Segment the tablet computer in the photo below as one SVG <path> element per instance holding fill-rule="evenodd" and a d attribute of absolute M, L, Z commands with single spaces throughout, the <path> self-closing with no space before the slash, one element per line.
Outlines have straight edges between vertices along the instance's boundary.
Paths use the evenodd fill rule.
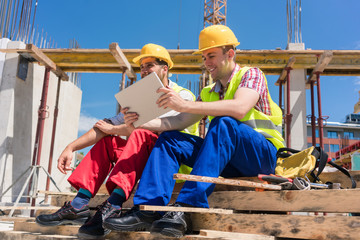
<path fill-rule="evenodd" d="M 139 116 L 138 121 L 134 122 L 134 126 L 137 127 L 172 110 L 171 108 L 163 109 L 164 108 L 159 108 L 156 102 L 162 94 L 155 92 L 161 87 L 163 87 L 163 85 L 157 74 L 153 72 L 147 76 L 141 79 L 135 83 L 116 94 L 115 93 L 115 97 L 122 108 L 128 107 L 130 112 L 136 112 Z"/>

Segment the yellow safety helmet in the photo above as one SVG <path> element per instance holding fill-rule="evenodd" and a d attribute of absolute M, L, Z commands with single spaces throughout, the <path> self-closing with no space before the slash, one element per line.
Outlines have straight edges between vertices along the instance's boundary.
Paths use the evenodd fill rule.
<path fill-rule="evenodd" d="M 173 63 L 167 50 L 163 47 L 162 46 L 150 43 L 145 45 L 144 45 L 139 56 L 135 57 L 132 61 L 138 65 L 139 65 L 142 58 L 148 57 L 152 57 L 157 58 L 164 61 L 168 64 L 170 70 L 173 66 Z"/>
<path fill-rule="evenodd" d="M 240 44 L 231 29 L 226 26 L 222 25 L 214 25 L 207 27 L 200 32 L 199 39 L 199 50 L 193 53 L 196 54 L 200 54 L 204 51 L 211 48 L 225 46 L 231 45 L 235 47 L 239 45 Z"/>

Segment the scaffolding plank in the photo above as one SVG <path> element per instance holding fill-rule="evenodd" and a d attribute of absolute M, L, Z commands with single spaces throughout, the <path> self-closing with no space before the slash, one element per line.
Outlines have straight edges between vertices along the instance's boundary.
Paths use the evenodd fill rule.
<path fill-rule="evenodd" d="M 295 57 L 296 61 L 291 68 L 296 69 L 307 69 L 307 74 L 311 75 L 314 68 L 319 64 L 318 70 L 322 70 L 319 61 L 319 56 L 323 55 L 326 51 L 322 50 L 236 50 L 236 62 L 242 66 L 259 67 L 266 75 L 280 75 L 288 63 L 291 57 Z M 66 72 L 93 72 L 116 73 L 122 73 L 122 70 L 109 49 L 40 49 L 43 53 Z M 333 56 L 331 60 L 323 71 L 321 75 L 334 76 L 360 76 L 360 50 L 332 50 Z M 201 55 L 193 55 L 194 49 L 185 49 L 183 50 L 169 49 L 170 55 L 175 65 L 171 72 L 175 74 L 201 74 L 201 67 L 203 63 Z M 140 49 L 121 49 L 132 68 L 135 73 L 141 72 L 138 65 L 132 63 L 132 59 L 140 54 Z M 14 52 L 21 51 L 21 49 L 13 50 L 1 49 L 2 52 Z"/>
<path fill-rule="evenodd" d="M 251 211 L 257 211 L 304 212 L 322 212 L 337 213 L 360 212 L 360 204 L 355 204 L 360 198 L 360 189 L 328 189 L 324 190 L 302 190 L 264 191 L 263 192 L 251 191 L 233 191 L 213 192 L 208 199 L 210 207 L 217 208 L 226 206 L 226 208 L 231 209 Z"/>
<path fill-rule="evenodd" d="M 293 55 L 292 58 L 291 56 L 288 62 L 282 71 L 279 77 L 279 78 L 275 84 L 277 87 L 280 83 L 281 82 L 285 82 L 285 81 L 287 75 L 287 71 L 290 69 L 292 69 L 296 61 L 296 59 Z"/>
<path fill-rule="evenodd" d="M 219 184 L 229 185 L 245 187 L 254 188 L 258 188 L 270 190 L 281 190 L 281 186 L 269 184 L 265 184 L 257 182 L 243 180 L 233 179 L 217 178 L 201 176 L 182 174 L 174 174 L 173 177 L 174 179 L 179 180 L 195 181 L 200 182 L 205 182 Z"/>
<path fill-rule="evenodd" d="M 318 62 L 312 72 L 308 78 L 307 84 L 308 83 L 311 81 L 316 81 L 316 74 L 324 72 L 325 69 L 329 64 L 333 57 L 333 52 L 329 50 L 326 50 L 321 56 Z"/>
<path fill-rule="evenodd" d="M 35 59 L 42 64 L 50 68 L 52 72 L 54 72 L 59 78 L 60 76 L 62 80 L 66 80 L 66 82 L 69 78 L 68 75 L 64 72 L 63 72 L 61 68 L 56 65 L 50 58 L 34 45 L 32 44 L 27 44 L 25 49 L 29 51 L 24 53 L 27 54 L 29 54 Z M 19 52 L 20 54 L 22 53 L 20 52 Z"/>
<path fill-rule="evenodd" d="M 166 212 L 171 211 L 192 212 L 205 213 L 209 213 L 228 214 L 232 214 L 234 210 L 230 210 L 218 208 L 219 209 L 211 208 L 204 208 L 186 207 L 182 207 L 162 206 L 144 205 L 140 205 L 140 210 L 149 211 L 162 211 Z"/>
<path fill-rule="evenodd" d="M 235 214 L 229 215 L 196 213 L 192 213 L 193 230 L 197 231 L 204 229 L 222 231 L 237 232 L 253 234 L 260 234 L 286 238 L 309 239 L 339 239 L 356 240 L 359 238 L 360 224 L 360 217 L 336 216 L 307 216 L 289 215 L 267 214 Z"/>
<path fill-rule="evenodd" d="M 223 239 L 224 238 L 234 239 L 251 240 L 275 240 L 275 238 L 274 236 L 270 236 L 255 234 L 242 233 L 232 232 L 221 231 L 207 230 L 202 229 L 201 231 L 200 229 L 200 235 L 202 236 L 215 237 Z"/>
<path fill-rule="evenodd" d="M 129 78 L 136 79 L 136 75 L 129 62 L 124 54 L 117 43 L 111 43 L 109 47 L 109 49 L 111 53 L 119 64 L 120 64 L 121 67 L 125 67 L 126 69 L 126 74 L 127 74 Z"/>

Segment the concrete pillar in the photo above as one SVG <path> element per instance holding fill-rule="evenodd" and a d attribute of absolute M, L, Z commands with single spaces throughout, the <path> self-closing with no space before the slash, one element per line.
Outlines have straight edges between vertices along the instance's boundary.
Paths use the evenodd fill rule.
<path fill-rule="evenodd" d="M 16 184 L 0 199 L 1 202 L 14 202 L 30 173 L 24 173 L 32 164 L 34 145 L 38 120 L 38 113 L 44 78 L 45 67 L 40 65 L 36 62 L 29 62 L 27 76 L 25 80 L 18 78 L 17 73 L 19 58 L 18 53 L 8 53 L 0 56 L 0 114 L 1 118 L 0 125 L 0 194 L 14 183 Z M 70 82 L 62 82 L 61 87 L 59 105 L 59 114 L 55 140 L 52 170 L 52 176 L 55 180 L 62 191 L 68 191 L 70 187 L 66 180 L 67 176 L 62 174 L 56 169 L 57 163 L 57 159 L 66 145 L 77 138 L 78 124 L 80 114 L 81 98 L 82 92 L 77 86 Z M 48 91 L 47 106 L 48 114 L 45 120 L 42 150 L 41 154 L 40 165 L 47 170 L 48 166 L 54 115 L 54 108 L 56 97 L 58 78 L 55 74 L 51 72 Z M 7 40 L 0 40 L 0 47 L 17 49 L 25 48 L 25 44 L 21 42 L 14 42 Z M 37 190 L 45 190 L 46 176 L 44 171 L 40 170 Z M 24 176 L 21 180 L 15 183 L 15 180 L 22 175 Z M 50 190 L 56 190 L 56 188 L 51 184 Z M 44 199 L 38 198 L 37 202 L 42 201 Z M 26 198 L 21 198 L 22 203 Z M 27 187 L 25 193 L 27 195 Z"/>
<path fill-rule="evenodd" d="M 290 113 L 292 114 L 291 129 L 291 136 L 290 138 L 291 148 L 298 149 L 303 149 L 307 147 L 306 122 L 306 74 L 306 69 L 293 69 L 290 73 Z M 304 43 L 289 43 L 287 50 L 304 50 L 305 46 Z M 285 108 L 286 110 L 287 104 L 287 98 L 285 93 Z M 287 85 L 285 83 L 285 92 L 286 94 L 286 89 Z"/>

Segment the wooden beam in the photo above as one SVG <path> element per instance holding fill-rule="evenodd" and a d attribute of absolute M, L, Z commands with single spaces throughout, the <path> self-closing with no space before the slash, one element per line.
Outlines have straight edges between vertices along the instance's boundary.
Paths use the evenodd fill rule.
<path fill-rule="evenodd" d="M 174 173 L 173 178 L 177 180 L 183 180 L 192 181 L 203 182 L 219 184 L 229 185 L 245 187 L 254 188 L 258 188 L 270 190 L 281 190 L 281 186 L 269 184 L 266 184 L 255 182 L 243 180 L 238 180 L 221 178 L 217 178 L 200 176 L 183 174 L 175 174 Z"/>
<path fill-rule="evenodd" d="M 206 208 L 186 207 L 180 207 L 164 206 L 160 206 L 144 205 L 140 205 L 140 210 L 149 211 L 161 211 L 166 212 L 171 211 L 190 212 L 205 213 L 209 213 L 228 214 L 232 214 L 234 210 L 230 210 L 218 208 L 219 209 L 211 208 Z"/>
<path fill-rule="evenodd" d="M 43 65 L 44 65 L 50 68 L 52 72 L 54 72 L 59 78 L 60 76 L 62 80 L 66 80 L 66 82 L 69 78 L 68 76 L 65 72 L 64 73 L 60 67 L 59 67 L 49 58 L 39 49 L 34 45 L 32 44 L 27 44 L 26 46 L 26 50 L 29 52 L 25 52 L 25 54 L 29 53 L 31 56 Z M 21 51 L 19 51 L 19 54 L 21 54 Z"/>
<path fill-rule="evenodd" d="M 121 67 L 125 67 L 126 69 L 126 74 L 127 74 L 129 78 L 136 79 L 136 75 L 129 62 L 124 54 L 121 50 L 118 44 L 119 43 L 111 43 L 109 46 L 109 50 L 116 60 Z"/>
<path fill-rule="evenodd" d="M 312 70 L 319 64 L 317 71 L 322 70 L 318 58 L 327 51 L 321 50 L 242 50 L 236 50 L 236 62 L 242 66 L 259 67 L 266 75 L 280 75 L 288 63 L 291 57 L 295 57 L 296 61 L 291 68 L 295 69 L 306 69 L 308 75 L 312 75 Z M 119 68 L 119 64 L 109 49 L 40 49 L 43 53 L 66 72 L 93 72 L 116 73 L 122 73 L 122 69 Z M 360 50 L 332 50 L 333 56 L 331 60 L 323 71 L 321 75 L 334 76 L 360 76 Z M 193 55 L 194 50 L 188 49 L 183 50 L 169 49 L 170 55 L 175 65 L 171 72 L 175 74 L 201 74 L 202 59 L 200 55 Z M 130 64 L 134 72 L 139 72 L 139 67 L 131 63 L 132 59 L 140 54 L 140 49 L 120 49 Z M 5 52 L 29 52 L 28 50 L 20 49 L 1 49 L 0 51 Z"/>
<path fill-rule="evenodd" d="M 203 236 L 218 238 L 222 239 L 225 238 L 233 239 L 252 240 L 275 240 L 275 238 L 274 236 L 270 236 L 255 234 L 242 233 L 232 232 L 221 231 L 207 230 L 202 230 L 204 229 L 200 230 L 200 235 Z"/>
<path fill-rule="evenodd" d="M 13 209 L 22 210 L 58 210 L 59 208 L 60 207 L 48 206 L 45 207 L 41 206 L 1 206 L 0 209 L 3 210 L 9 210 Z"/>
<path fill-rule="evenodd" d="M 219 208 L 225 206 L 230 209 L 234 209 L 244 211 L 256 211 L 305 212 L 320 212 L 337 213 L 360 212 L 360 204 L 355 204 L 360 198 L 360 189 L 329 189 L 324 190 L 300 190 L 266 191 L 261 192 L 253 191 L 233 191 L 213 192 L 208 198 L 209 206 L 213 208 Z"/>
<path fill-rule="evenodd" d="M 309 77 L 307 83 L 308 83 L 311 81 L 316 81 L 316 73 L 320 73 L 324 72 L 325 69 L 328 65 L 332 59 L 333 57 L 333 52 L 329 50 L 326 50 L 321 56 L 315 67 Z"/>
<path fill-rule="evenodd" d="M 44 227 L 39 225 L 34 222 L 15 222 L 14 225 L 14 231 L 21 231 L 38 233 L 45 234 L 52 234 L 61 235 L 72 236 L 76 236 L 78 232 L 78 230 L 80 226 L 64 225 L 56 226 L 50 226 Z"/>
<path fill-rule="evenodd" d="M 296 60 L 297 59 L 293 56 L 291 57 L 290 58 L 288 62 L 282 71 L 279 77 L 279 78 L 275 84 L 277 86 L 279 86 L 280 82 L 285 82 L 285 81 L 287 74 L 288 69 L 292 69 L 294 64 L 295 64 Z"/>
<path fill-rule="evenodd" d="M 194 232 L 195 231 L 199 231 L 203 229 L 232 232 L 237 232 L 253 234 L 260 234 L 273 236 L 283 238 L 310 239 L 337 239 L 358 240 L 359 238 L 360 226 L 360 217 L 338 216 L 309 216 L 289 215 L 267 214 L 235 214 L 229 215 L 215 214 L 191 213 Z"/>

